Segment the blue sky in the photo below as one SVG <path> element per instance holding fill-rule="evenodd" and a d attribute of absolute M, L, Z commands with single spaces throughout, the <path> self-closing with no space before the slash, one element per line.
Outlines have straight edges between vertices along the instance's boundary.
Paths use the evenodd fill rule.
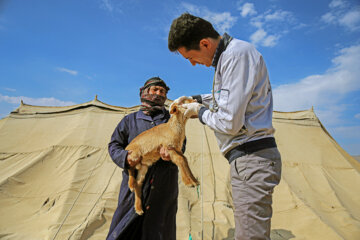
<path fill-rule="evenodd" d="M 70 105 L 91 101 L 97 94 L 100 101 L 113 105 L 129 107 L 139 104 L 139 88 L 145 80 L 153 76 L 159 76 L 165 80 L 171 88 L 168 97 L 174 99 L 182 95 L 191 95 L 210 92 L 214 69 L 201 66 L 194 67 L 179 55 L 169 51 L 167 47 L 167 36 L 171 21 L 185 11 L 202 17 L 212 22 L 220 34 L 226 32 L 235 37 L 253 43 L 263 55 L 269 71 L 274 93 L 274 110 L 283 111 L 294 111 L 308 109 L 314 106 L 315 112 L 327 129 L 343 148 L 353 155 L 360 155 L 360 2 L 356 0 L 251 0 L 227 1 L 221 0 L 194 1 L 168 0 L 164 1 L 128 0 L 81 0 L 77 1 L 63 0 L 48 1 L 44 0 L 21 1 L 17 0 L 0 0 L 0 117 L 4 117 L 19 106 L 21 98 L 26 104 L 53 106 Z"/>

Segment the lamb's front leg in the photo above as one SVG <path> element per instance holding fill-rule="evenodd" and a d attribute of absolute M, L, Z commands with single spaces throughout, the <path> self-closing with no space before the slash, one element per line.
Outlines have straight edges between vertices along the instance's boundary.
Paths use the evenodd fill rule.
<path fill-rule="evenodd" d="M 138 170 L 137 179 L 135 187 L 135 210 L 138 215 L 142 215 L 143 213 L 141 195 L 142 197 L 142 188 L 143 182 L 145 178 L 146 174 L 148 170 L 148 166 L 146 165 L 141 165 L 141 166 Z"/>
<path fill-rule="evenodd" d="M 177 165 L 181 173 L 182 179 L 185 185 L 187 186 L 191 186 L 193 187 L 199 185 L 199 184 L 198 180 L 194 177 L 189 167 L 188 162 L 185 156 L 180 152 L 176 151 L 177 150 L 170 148 L 172 149 L 168 149 L 168 152 L 172 161 L 173 162 Z"/>

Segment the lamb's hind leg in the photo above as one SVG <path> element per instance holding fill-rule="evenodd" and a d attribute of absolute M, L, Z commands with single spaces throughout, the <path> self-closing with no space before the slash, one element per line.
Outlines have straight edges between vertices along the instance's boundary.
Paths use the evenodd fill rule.
<path fill-rule="evenodd" d="M 195 186 L 199 185 L 199 184 L 198 180 L 194 177 L 189 167 L 188 162 L 185 156 L 180 152 L 176 151 L 177 150 L 170 148 L 172 149 L 168 149 L 168 152 L 172 161 L 173 162 L 177 165 L 181 173 L 182 179 L 185 185 L 188 186 Z"/>
<path fill-rule="evenodd" d="M 131 167 L 128 171 L 129 177 L 128 183 L 129 189 L 133 192 L 136 185 L 135 174 L 135 167 Z M 132 161 L 137 162 L 137 161 L 141 161 L 142 157 L 139 151 L 135 151 L 133 152 L 129 152 L 129 153 L 131 157 Z M 141 164 L 140 162 L 139 164 Z"/>
<path fill-rule="evenodd" d="M 141 196 L 142 198 L 142 188 L 143 182 L 145 178 L 146 174 L 148 170 L 148 166 L 146 165 L 140 165 L 142 166 L 138 169 L 137 180 L 135 186 L 135 210 L 138 215 L 142 215 L 143 214 L 142 203 Z"/>
<path fill-rule="evenodd" d="M 129 188 L 131 191 L 132 192 L 133 192 L 135 187 L 136 187 L 135 172 L 136 171 L 132 168 L 130 169 L 128 169 L 129 177 L 128 184 Z"/>

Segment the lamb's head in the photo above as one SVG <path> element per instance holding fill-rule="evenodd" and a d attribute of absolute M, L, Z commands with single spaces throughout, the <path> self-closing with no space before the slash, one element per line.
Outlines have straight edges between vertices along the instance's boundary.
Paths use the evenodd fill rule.
<path fill-rule="evenodd" d="M 181 104 L 175 103 L 171 104 L 170 109 L 170 114 L 172 115 L 176 115 L 179 120 L 182 121 L 186 122 L 188 118 L 195 117 L 197 116 L 191 116 L 193 115 L 186 114 L 186 108 L 182 107 L 182 104 L 195 102 L 197 101 L 193 99 L 186 99 L 185 101 L 181 102 Z"/>

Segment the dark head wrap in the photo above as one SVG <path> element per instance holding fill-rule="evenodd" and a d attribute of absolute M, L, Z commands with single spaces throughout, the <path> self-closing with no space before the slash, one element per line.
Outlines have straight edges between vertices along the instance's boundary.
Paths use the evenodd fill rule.
<path fill-rule="evenodd" d="M 144 86 L 140 88 L 141 105 L 140 110 L 141 110 L 147 115 L 152 115 L 157 112 L 162 110 L 164 108 L 164 104 L 166 100 L 166 97 L 155 94 L 149 94 L 149 88 L 152 86 L 159 86 L 163 87 L 166 91 L 166 94 L 170 89 L 163 80 L 159 77 L 152 77 L 145 82 Z"/>

